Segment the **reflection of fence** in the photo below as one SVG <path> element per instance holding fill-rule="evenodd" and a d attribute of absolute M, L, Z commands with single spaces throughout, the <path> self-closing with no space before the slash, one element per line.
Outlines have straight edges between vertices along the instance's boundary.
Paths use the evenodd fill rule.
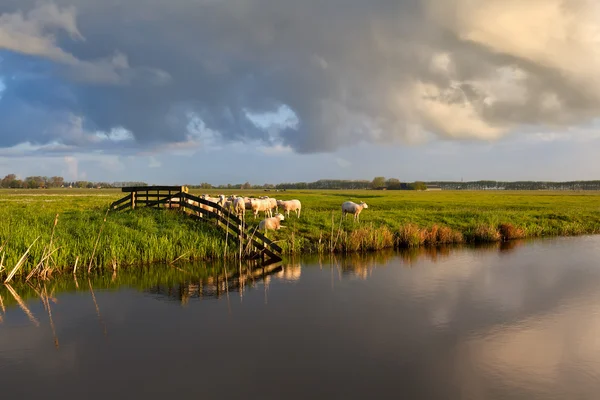
<path fill-rule="evenodd" d="M 126 187 L 121 190 L 129 194 L 111 204 L 111 210 L 118 211 L 129 209 L 133 210 L 141 206 L 157 208 L 176 208 L 199 220 L 214 221 L 216 225 L 222 228 L 239 243 L 241 249 L 247 246 L 248 251 L 240 252 L 241 256 L 248 258 L 268 257 L 273 261 L 281 260 L 282 249 L 257 230 L 247 231 L 244 222 L 234 214 L 220 205 L 190 194 L 186 186 L 146 186 L 142 187 Z"/>
<path fill-rule="evenodd" d="M 284 270 L 280 262 L 266 264 L 248 264 L 238 269 L 234 268 L 228 274 L 227 272 L 204 279 L 193 279 L 172 285 L 156 285 L 149 288 L 146 291 L 155 295 L 162 296 L 185 303 L 194 298 L 201 299 L 218 299 L 227 294 L 234 292 L 242 293 L 248 288 L 254 287 L 259 282 L 268 282 L 271 276 L 277 275 Z"/>

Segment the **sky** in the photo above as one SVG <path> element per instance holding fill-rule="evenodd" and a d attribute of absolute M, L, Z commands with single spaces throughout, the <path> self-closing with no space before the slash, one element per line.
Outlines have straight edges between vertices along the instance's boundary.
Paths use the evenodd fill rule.
<path fill-rule="evenodd" d="M 594 0 L 225 0 L 0 0 L 0 175 L 63 175 L 67 180 L 140 181 L 159 184 L 210 183 L 272 183 L 340 179 L 371 179 L 377 175 L 405 180 L 575 180 L 600 178 L 600 160 L 595 151 L 600 143 L 600 3 Z"/>

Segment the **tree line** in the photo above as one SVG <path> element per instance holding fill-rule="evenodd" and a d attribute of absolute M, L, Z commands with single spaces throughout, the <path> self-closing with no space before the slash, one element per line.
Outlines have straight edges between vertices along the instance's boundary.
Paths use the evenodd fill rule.
<path fill-rule="evenodd" d="M 115 182 L 111 183 L 107 182 L 96 182 L 83 180 L 71 181 L 66 181 L 62 176 L 54 176 L 50 177 L 44 176 L 30 176 L 23 179 L 18 178 L 16 174 L 7 174 L 0 182 L 0 188 L 27 189 L 56 188 L 118 188 L 128 186 L 147 186 L 147 183 L 143 182 Z"/>
<path fill-rule="evenodd" d="M 324 179 L 313 182 L 305 182 L 270 184 L 250 184 L 249 182 L 234 184 L 213 185 L 205 182 L 198 184 L 185 185 L 191 188 L 202 189 L 284 190 L 291 189 L 299 189 L 310 190 L 317 189 L 340 190 L 357 190 L 362 189 L 385 190 L 425 190 L 429 187 L 437 187 L 443 190 L 577 190 L 600 190 L 600 180 L 555 182 L 545 181 L 499 181 L 485 180 L 465 182 L 451 181 L 428 181 L 402 182 L 398 179 L 379 176 L 371 180 L 346 180 Z M 115 182 L 96 182 L 83 180 L 67 181 L 62 176 L 30 176 L 20 180 L 16 174 L 8 174 L 0 182 L 0 188 L 32 188 L 119 188 L 129 186 L 149 186 L 146 182 L 135 181 Z"/>
<path fill-rule="evenodd" d="M 551 191 L 570 190 L 600 190 L 600 180 L 582 181 L 565 181 L 561 182 L 543 181 L 503 181 L 481 180 L 480 181 L 460 182 L 445 181 L 433 182 L 427 182 L 428 185 L 436 185 L 445 190 L 547 190 Z"/>

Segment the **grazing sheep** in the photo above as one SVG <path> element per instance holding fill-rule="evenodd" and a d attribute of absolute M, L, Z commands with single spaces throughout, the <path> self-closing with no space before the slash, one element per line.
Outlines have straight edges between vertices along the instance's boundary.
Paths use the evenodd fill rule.
<path fill-rule="evenodd" d="M 270 230 L 278 230 L 282 227 L 280 223 L 285 219 L 283 215 L 281 214 L 277 214 L 273 217 L 267 218 L 263 220 L 259 223 L 259 230 L 263 231 Z"/>
<path fill-rule="evenodd" d="M 245 216 L 245 208 L 246 210 L 244 198 L 237 197 L 233 200 L 233 204 L 234 210 L 237 216 L 243 220 L 244 220 Z"/>
<path fill-rule="evenodd" d="M 277 199 L 273 198 L 269 198 L 267 199 L 270 203 L 271 210 L 273 210 L 274 208 L 276 215 L 278 212 L 278 208 Z"/>
<path fill-rule="evenodd" d="M 290 211 L 295 211 L 298 218 L 300 218 L 301 208 L 301 202 L 298 200 L 289 200 L 287 201 L 277 200 L 277 203 L 278 207 L 281 207 L 287 217 L 289 218 L 289 215 Z"/>
<path fill-rule="evenodd" d="M 367 204 L 364 201 L 359 204 L 349 201 L 342 203 L 342 213 L 344 217 L 347 217 L 347 214 L 353 214 L 354 218 L 354 221 L 359 221 L 359 215 L 363 209 L 364 208 L 368 208 Z"/>
<path fill-rule="evenodd" d="M 265 217 L 272 217 L 271 207 L 270 206 L 270 202 L 266 199 L 250 199 L 251 207 L 255 219 L 258 216 L 259 212 L 263 211 L 265 213 Z"/>

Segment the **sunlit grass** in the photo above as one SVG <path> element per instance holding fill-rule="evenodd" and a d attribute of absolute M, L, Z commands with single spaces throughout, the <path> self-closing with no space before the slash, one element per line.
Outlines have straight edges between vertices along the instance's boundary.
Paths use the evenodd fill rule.
<path fill-rule="evenodd" d="M 289 191 L 283 192 L 243 191 L 227 191 L 223 192 L 257 196 L 268 195 L 282 199 L 299 199 L 303 204 L 301 219 L 292 215 L 283 222 L 285 229 L 267 234 L 287 252 L 299 254 L 337 252 L 347 253 L 377 250 L 385 248 L 497 241 L 525 237 L 558 236 L 600 233 L 600 194 L 593 192 L 469 192 L 453 191 L 431 192 L 393 191 Z M 26 273 L 38 263 L 50 241 L 55 215 L 59 215 L 52 246 L 59 248 L 52 258 L 52 265 L 58 270 L 70 270 L 79 258 L 79 268 L 119 268 L 123 266 L 175 260 L 205 260 L 223 258 L 227 239 L 222 230 L 209 224 L 197 222 L 175 211 L 159 211 L 148 209 L 109 213 L 93 258 L 92 253 L 109 204 L 123 195 L 119 190 L 6 190 L 0 191 L 0 246 L 6 241 L 4 265 L 10 270 L 36 238 L 41 237 L 32 248 L 22 273 Z M 347 200 L 364 201 L 370 206 L 360 214 L 360 223 L 354 223 L 351 217 L 341 221 L 341 203 Z M 234 256 L 237 246 L 229 237 L 227 255 Z M 258 224 L 248 211 L 247 221 L 251 229 Z M 195 190 L 194 195 L 207 191 Z"/>

